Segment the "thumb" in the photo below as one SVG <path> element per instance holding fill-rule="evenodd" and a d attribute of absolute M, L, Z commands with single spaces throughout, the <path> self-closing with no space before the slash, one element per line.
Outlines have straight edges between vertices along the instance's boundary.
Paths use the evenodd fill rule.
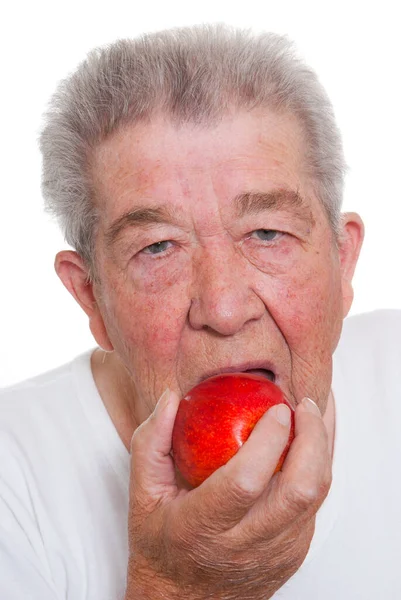
<path fill-rule="evenodd" d="M 177 488 L 175 471 L 173 459 L 170 455 L 172 443 L 172 432 L 180 399 L 177 394 L 167 388 L 160 398 L 153 413 L 135 431 L 131 441 L 131 495 L 135 496 L 137 501 L 146 503 L 147 510 L 151 510 L 152 505 L 177 495 Z"/>

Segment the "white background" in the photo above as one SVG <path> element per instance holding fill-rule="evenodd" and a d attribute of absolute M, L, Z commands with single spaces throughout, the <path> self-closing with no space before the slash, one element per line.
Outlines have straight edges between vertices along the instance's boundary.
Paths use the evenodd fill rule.
<path fill-rule="evenodd" d="M 344 210 L 358 210 L 366 223 L 366 240 L 355 278 L 356 296 L 352 314 L 386 307 L 401 308 L 400 228 L 401 100 L 400 88 L 401 48 L 397 2 L 289 1 L 192 1 L 99 2 L 78 0 L 37 2 L 15 2 L 0 11 L 1 76 L 0 85 L 1 120 L 0 301 L 0 386 L 7 385 L 63 363 L 93 345 L 85 317 L 54 274 L 53 263 L 55 253 L 65 245 L 57 228 L 43 212 L 40 188 L 40 157 L 37 146 L 42 114 L 58 81 L 72 71 L 92 47 L 143 32 L 172 26 L 217 21 L 287 34 L 295 40 L 301 53 L 317 71 L 333 102 L 344 140 L 347 161 L 350 167 L 346 188 Z"/>

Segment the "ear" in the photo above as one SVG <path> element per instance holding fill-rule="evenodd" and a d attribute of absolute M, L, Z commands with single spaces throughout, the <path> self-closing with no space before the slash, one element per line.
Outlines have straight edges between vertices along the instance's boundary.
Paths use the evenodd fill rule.
<path fill-rule="evenodd" d="M 103 318 L 100 311 L 93 292 L 93 284 L 89 279 L 89 275 L 88 270 L 82 258 L 74 251 L 61 251 L 56 255 L 55 264 L 55 269 L 59 277 L 64 285 L 88 316 L 89 320 L 90 329 L 96 341 L 100 347 L 107 351 L 111 351 L 114 349 L 107 333 Z"/>
<path fill-rule="evenodd" d="M 356 213 L 343 213 L 342 218 L 342 227 L 339 239 L 339 253 L 342 284 L 343 308 L 343 316 L 346 317 L 351 307 L 354 295 L 352 284 L 352 280 L 364 238 L 364 227 L 361 217 Z"/>

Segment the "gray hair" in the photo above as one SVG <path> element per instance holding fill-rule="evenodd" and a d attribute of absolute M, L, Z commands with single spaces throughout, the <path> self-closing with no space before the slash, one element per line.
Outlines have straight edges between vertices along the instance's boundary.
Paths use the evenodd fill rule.
<path fill-rule="evenodd" d="M 42 189 L 47 210 L 57 217 L 67 241 L 82 257 L 93 275 L 97 213 L 89 170 L 92 149 L 118 128 L 150 119 L 157 112 L 162 112 L 176 123 L 191 122 L 205 126 L 217 123 L 231 108 L 251 110 L 260 106 L 297 116 L 305 137 L 305 165 L 316 193 L 325 208 L 336 239 L 339 232 L 345 165 L 340 134 L 336 125 L 331 104 L 315 73 L 297 56 L 292 43 L 285 37 L 271 33 L 256 34 L 222 25 L 202 25 L 147 34 L 135 39 L 121 40 L 109 46 L 93 50 L 70 77 L 61 82 L 50 103 L 40 141 L 43 163 Z"/>

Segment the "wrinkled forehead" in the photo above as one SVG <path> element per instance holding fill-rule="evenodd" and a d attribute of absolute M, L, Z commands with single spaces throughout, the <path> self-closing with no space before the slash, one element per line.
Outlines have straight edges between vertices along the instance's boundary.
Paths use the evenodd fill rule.
<path fill-rule="evenodd" d="M 170 210 L 181 209 L 184 201 L 191 207 L 195 201 L 199 204 L 214 196 L 219 203 L 234 205 L 239 195 L 250 193 L 268 193 L 285 190 L 309 199 L 305 162 L 306 150 L 302 132 L 297 119 L 291 115 L 255 111 L 227 116 L 212 126 L 202 126 L 191 123 L 178 125 L 161 115 L 148 122 L 124 127 L 99 145 L 94 152 L 92 163 L 92 175 L 95 192 L 95 200 L 104 220 L 109 221 L 138 204 L 142 205 L 165 204 Z"/>

